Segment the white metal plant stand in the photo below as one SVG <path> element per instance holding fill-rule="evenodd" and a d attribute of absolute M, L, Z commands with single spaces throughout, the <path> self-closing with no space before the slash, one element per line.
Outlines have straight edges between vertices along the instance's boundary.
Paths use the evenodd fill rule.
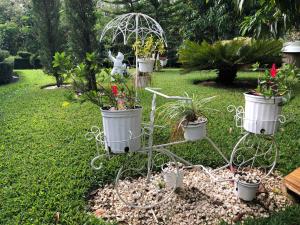
<path fill-rule="evenodd" d="M 112 37 L 112 42 L 114 42 L 118 37 L 122 37 L 124 45 L 128 44 L 128 41 L 134 39 L 136 42 L 139 38 L 143 44 L 145 40 L 149 35 L 153 35 L 164 41 L 164 42 L 167 47 L 167 43 L 164 31 L 158 22 L 149 16 L 141 13 L 129 13 L 118 16 L 112 20 L 105 26 L 103 30 L 100 39 L 100 43 L 106 34 L 111 33 Z M 137 86 L 138 66 L 138 56 L 136 53 L 136 77 L 135 81 Z"/>
<path fill-rule="evenodd" d="M 264 175 L 260 177 L 260 181 L 264 179 L 274 170 L 278 157 L 278 147 L 275 139 L 276 123 L 274 123 L 273 133 L 269 135 L 261 134 L 255 134 L 244 130 L 244 123 L 245 119 L 244 114 L 244 108 L 241 106 L 237 106 L 231 105 L 226 108 L 230 112 L 234 112 L 235 114 L 234 118 L 236 127 L 241 129 L 241 136 L 234 147 L 230 159 L 230 165 L 234 166 L 237 173 L 241 172 L 242 173 L 245 169 L 254 168 L 254 167 L 262 170 Z M 280 115 L 275 120 L 282 124 L 286 122 L 286 116 Z"/>
<path fill-rule="evenodd" d="M 127 205 L 134 208 L 151 208 L 166 201 L 167 199 L 171 197 L 175 190 L 179 181 L 178 179 L 180 172 L 178 162 L 179 162 L 188 167 L 194 167 L 204 171 L 210 179 L 212 181 L 218 181 L 216 177 L 213 175 L 214 171 L 205 167 L 202 165 L 194 165 L 186 160 L 178 156 L 165 148 L 174 145 L 187 143 L 189 141 L 180 141 L 157 145 L 153 145 L 153 139 L 154 129 L 161 126 L 155 126 L 156 99 L 158 95 L 169 100 L 178 100 L 187 101 L 187 103 L 192 100 L 191 98 L 176 96 L 169 96 L 161 93 L 159 88 L 146 88 L 147 91 L 153 94 L 151 111 L 150 116 L 150 123 L 143 128 L 143 138 L 148 140 L 146 145 L 144 140 L 144 146 L 136 153 L 145 153 L 143 154 L 147 159 L 147 163 L 140 168 L 128 168 L 126 169 L 122 167 L 117 174 L 115 187 L 118 197 Z M 97 149 L 97 155 L 91 162 L 91 167 L 97 170 L 102 168 L 101 161 L 112 156 L 108 151 L 102 155 L 100 152 L 100 145 L 104 146 L 106 138 L 98 127 L 92 127 L 91 132 L 87 133 L 86 137 L 89 141 L 95 137 Z M 176 179 L 176 185 L 169 187 L 160 184 L 163 178 L 158 175 L 157 170 L 167 163 L 171 164 L 174 168 L 173 172 Z M 132 172 L 138 173 L 142 177 L 146 177 L 146 185 L 130 186 L 130 181 Z M 203 139 L 207 140 L 221 156 L 227 164 L 223 168 L 229 166 L 229 161 L 213 141 L 206 135 Z M 97 161 L 100 161 L 100 165 L 96 166 Z M 123 195 L 123 191 L 127 193 L 127 195 Z M 131 157 L 130 152 L 127 157 Z M 132 193 L 128 196 L 128 192 Z"/>
<path fill-rule="evenodd" d="M 260 180 L 265 179 L 273 170 L 276 164 L 278 155 L 278 149 L 275 140 L 274 135 L 259 135 L 250 133 L 243 130 L 243 107 L 228 106 L 228 111 L 237 113 L 234 117 L 236 122 L 236 126 L 241 128 L 242 137 L 237 142 L 232 152 L 229 161 L 226 157 L 213 141 L 207 135 L 203 138 L 209 142 L 225 161 L 225 165 L 214 170 L 201 165 L 195 165 L 168 150 L 167 147 L 174 145 L 187 143 L 188 141 L 180 141 L 156 145 L 153 144 L 153 136 L 155 128 L 162 128 L 159 126 L 155 125 L 156 99 L 158 95 L 168 100 L 193 101 L 191 98 L 176 96 L 169 96 L 161 93 L 159 88 L 146 88 L 147 91 L 153 94 L 151 111 L 150 116 L 150 123 L 143 128 L 142 134 L 144 146 L 135 153 L 141 157 L 145 157 L 147 163 L 139 166 L 141 167 L 131 167 L 128 162 L 134 153 L 127 153 L 128 160 L 126 165 L 120 168 L 115 181 L 115 186 L 116 192 L 120 200 L 128 206 L 134 208 L 139 208 L 143 209 L 152 208 L 164 202 L 173 195 L 180 181 L 180 170 L 178 162 L 182 163 L 185 167 L 191 167 L 196 168 L 204 172 L 211 182 L 237 181 L 235 177 L 227 178 L 220 177 L 216 175 L 219 170 L 230 167 L 234 173 L 241 173 L 250 168 L 257 168 L 264 171 L 261 173 Z M 105 146 L 106 140 L 100 128 L 96 127 L 92 127 L 91 131 L 85 135 L 88 140 L 96 139 L 97 155 L 91 162 L 92 168 L 98 170 L 102 168 L 102 162 L 107 158 L 109 159 L 113 155 L 108 151 L 101 154 L 100 149 L 100 145 Z M 176 178 L 176 185 L 170 186 L 166 186 L 163 182 L 163 173 L 157 173 L 167 163 L 173 167 L 173 174 Z M 141 182 L 137 185 L 131 185 L 132 176 L 134 173 Z M 280 116 L 277 120 L 281 123 L 285 123 L 285 116 Z M 97 162 L 101 164 L 96 166 Z M 147 179 L 139 179 L 143 177 Z"/>

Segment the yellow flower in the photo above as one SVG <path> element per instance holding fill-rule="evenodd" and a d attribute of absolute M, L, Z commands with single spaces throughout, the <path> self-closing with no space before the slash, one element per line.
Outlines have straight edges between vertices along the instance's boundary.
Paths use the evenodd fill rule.
<path fill-rule="evenodd" d="M 62 107 L 67 107 L 71 104 L 69 102 L 65 101 L 62 103 Z"/>

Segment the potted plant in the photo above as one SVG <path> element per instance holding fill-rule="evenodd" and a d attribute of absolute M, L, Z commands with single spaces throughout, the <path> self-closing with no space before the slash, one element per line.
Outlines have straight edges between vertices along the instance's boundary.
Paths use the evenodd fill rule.
<path fill-rule="evenodd" d="M 100 107 L 101 114 L 102 114 L 104 141 L 106 150 L 115 154 L 139 150 L 141 147 L 141 139 L 142 131 L 141 127 L 142 109 L 137 103 L 136 92 L 133 85 L 129 85 L 129 81 L 133 77 L 128 73 L 111 75 L 110 70 L 106 69 L 103 70 L 98 66 L 96 58 L 94 54 L 88 54 L 87 57 L 86 62 L 80 63 L 79 65 L 69 66 L 71 61 L 70 57 L 61 57 L 61 60 L 55 62 L 57 67 L 65 74 L 73 80 L 73 87 L 77 93 L 75 98 L 83 100 L 88 100 Z M 88 90 L 85 77 L 87 76 L 88 72 L 87 67 L 89 66 L 93 67 L 97 78 L 97 90 Z"/>
<path fill-rule="evenodd" d="M 257 175 L 257 173 L 250 173 L 250 171 L 246 172 L 236 173 L 235 176 L 236 177 L 235 184 L 237 196 L 241 199 L 245 201 L 252 201 L 256 196 L 260 183 L 260 179 Z"/>
<path fill-rule="evenodd" d="M 159 56 L 160 65 L 161 67 L 165 67 L 167 65 L 168 61 L 167 55 L 166 57 L 164 54 Z"/>
<path fill-rule="evenodd" d="M 281 69 L 277 70 L 274 63 L 270 70 L 266 70 L 263 76 L 259 77 L 258 81 L 258 85 L 256 89 L 244 94 L 245 98 L 245 113 L 243 122 L 243 126 L 246 131 L 257 134 L 266 134 L 268 135 L 273 134 L 277 131 L 279 124 L 279 116 L 281 113 L 282 105 L 290 100 L 292 96 L 292 90 L 294 86 L 298 81 L 299 71 L 294 65 L 290 64 L 285 64 Z"/>
<path fill-rule="evenodd" d="M 200 99 L 195 96 L 189 101 L 185 101 L 181 100 L 174 102 L 170 102 L 166 104 L 159 108 L 161 117 L 167 121 L 175 124 L 173 132 L 173 136 L 176 136 L 181 129 L 183 130 L 185 140 L 190 141 L 194 141 L 203 139 L 206 135 L 206 125 L 208 120 L 206 116 L 204 115 L 203 111 L 210 108 L 203 107 L 216 96 Z"/>
<path fill-rule="evenodd" d="M 99 106 L 101 111 L 103 123 L 103 127 L 105 147 L 109 152 L 117 154 L 132 151 L 138 151 L 141 147 L 141 139 L 142 131 L 141 127 L 142 113 L 142 108 L 137 103 L 136 95 L 134 87 L 128 85 L 130 77 L 129 74 L 121 76 L 117 74 L 112 76 L 105 72 L 104 75 L 107 78 L 105 83 L 103 79 L 102 82 L 97 84 L 99 91 L 92 91 L 85 93 L 86 98 Z"/>
<path fill-rule="evenodd" d="M 154 66 L 155 60 L 152 56 L 158 53 L 162 55 L 165 51 L 164 43 L 162 39 L 156 40 L 155 40 L 153 36 L 148 36 L 144 42 L 143 42 L 139 39 L 133 44 L 133 48 L 138 58 L 139 71 L 143 73 L 149 73 L 153 72 L 153 68 Z"/>

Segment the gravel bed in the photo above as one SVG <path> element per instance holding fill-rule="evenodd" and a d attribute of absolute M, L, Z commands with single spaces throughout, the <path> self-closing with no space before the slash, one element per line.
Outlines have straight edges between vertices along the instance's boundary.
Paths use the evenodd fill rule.
<path fill-rule="evenodd" d="M 268 217 L 272 212 L 281 210 L 292 203 L 289 199 L 282 194 L 281 189 L 282 176 L 276 172 L 270 175 L 267 179 L 262 181 L 256 199 L 251 202 L 246 202 L 237 198 L 233 181 L 217 182 L 211 182 L 210 178 L 201 170 L 199 170 L 195 169 L 184 169 L 184 176 L 183 187 L 179 189 L 169 198 L 163 203 L 151 209 L 138 209 L 129 207 L 119 200 L 113 185 L 107 185 L 94 191 L 90 194 L 89 207 L 91 212 L 98 217 L 108 221 L 116 221 L 120 224 L 144 225 L 157 224 L 177 224 L 181 225 L 200 224 L 218 224 L 222 220 L 230 223 L 233 222 L 242 221 L 246 218 L 251 217 Z M 146 183 L 144 177 L 133 180 L 120 181 L 120 187 L 128 187 L 122 192 L 122 196 L 138 201 L 135 196 L 131 196 L 132 193 L 139 194 L 131 191 L 133 188 L 142 189 Z M 229 169 L 222 169 L 215 173 L 218 178 L 223 179 L 233 178 L 233 175 Z M 159 192 L 164 194 L 170 192 L 170 188 L 165 185 L 160 185 L 159 189 L 166 189 Z M 147 193 L 154 193 L 154 184 L 147 186 Z M 153 176 L 155 181 L 164 175 L 161 174 L 156 174 Z M 259 173 L 258 169 L 250 172 Z"/>

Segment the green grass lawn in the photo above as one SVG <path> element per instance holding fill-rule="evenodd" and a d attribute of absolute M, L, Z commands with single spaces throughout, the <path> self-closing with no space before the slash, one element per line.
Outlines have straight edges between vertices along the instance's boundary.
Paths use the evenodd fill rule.
<path fill-rule="evenodd" d="M 99 109 L 90 103 L 82 103 L 72 102 L 67 106 L 63 103 L 67 101 L 68 90 L 41 90 L 40 86 L 55 82 L 52 78 L 45 75 L 39 70 L 17 71 L 20 76 L 20 82 L 0 87 L 0 224 L 55 224 L 55 213 L 59 211 L 61 224 L 101 224 L 101 222 L 88 213 L 87 204 L 88 193 L 96 187 L 113 181 L 118 169 L 126 159 L 124 156 L 118 156 L 109 161 L 104 161 L 104 169 L 100 171 L 93 171 L 90 166 L 90 161 L 96 154 L 94 143 L 86 140 L 84 134 L 94 125 L 101 126 L 101 118 Z M 195 80 L 211 78 L 215 75 L 211 72 L 196 72 L 186 75 L 179 75 L 179 70 L 171 69 L 154 74 L 153 86 L 163 88 L 164 92 L 170 95 L 182 95 L 186 92 L 204 97 L 217 95 L 216 100 L 210 105 L 221 112 L 209 115 L 210 121 L 208 127 L 209 135 L 228 156 L 239 137 L 239 129 L 233 129 L 233 132 L 229 132 L 230 127 L 234 127 L 233 115 L 225 111 L 228 104 L 243 105 L 243 89 L 228 88 L 224 89 L 192 84 Z M 283 109 L 283 113 L 287 116 L 288 122 L 276 136 L 280 149 L 280 156 L 277 169 L 286 174 L 300 165 L 300 95 L 298 87 L 298 97 Z M 171 148 L 179 155 L 193 162 L 215 167 L 223 164 L 222 158 L 214 152 L 210 145 L 206 141 L 182 145 Z M 251 224 L 300 224 L 300 206 L 293 206 L 285 211 L 275 214 L 271 218 L 247 221 Z M 144 110 L 144 120 L 148 122 L 148 116 L 150 111 L 151 95 L 144 91 L 139 93 Z M 156 132 L 155 139 L 156 143 L 168 142 L 170 131 L 164 130 Z M 239 73 L 239 79 L 251 78 L 255 80 L 256 73 Z M 158 97 L 158 106 L 166 100 Z"/>

